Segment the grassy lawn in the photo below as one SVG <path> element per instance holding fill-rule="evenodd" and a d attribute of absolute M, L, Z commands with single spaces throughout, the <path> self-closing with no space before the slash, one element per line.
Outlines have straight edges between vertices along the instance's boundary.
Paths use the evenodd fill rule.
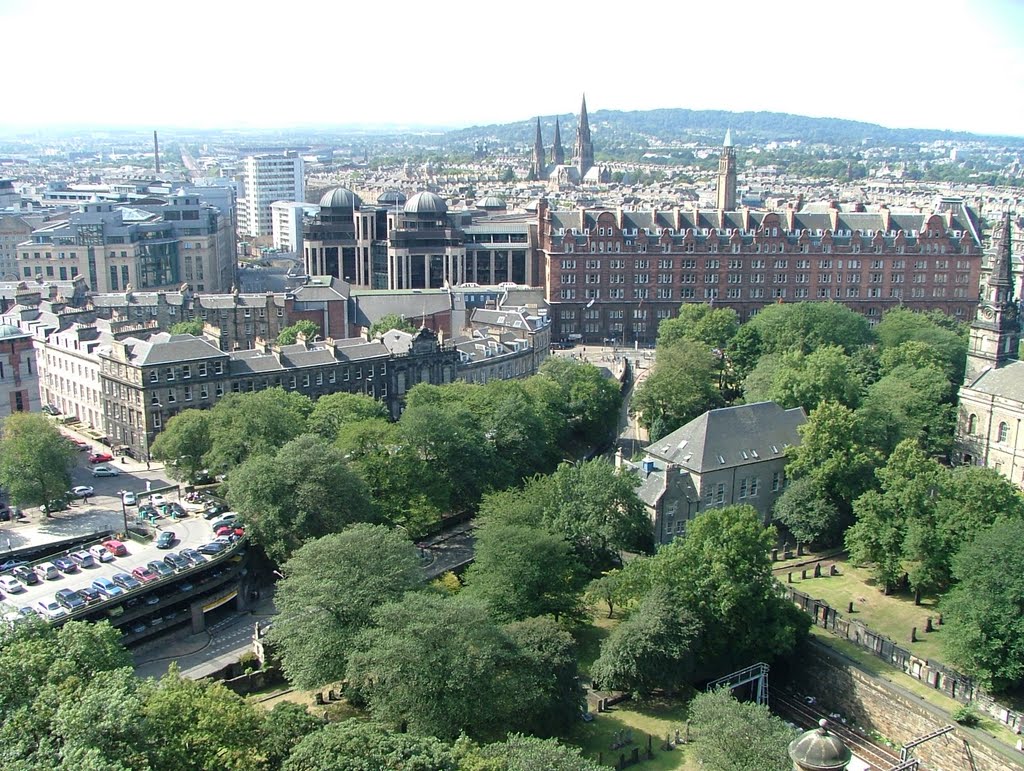
<path fill-rule="evenodd" d="M 792 587 L 817 599 L 823 600 L 850 619 L 860 621 L 873 630 L 890 638 L 919 657 L 943 662 L 942 627 L 937 624 L 939 610 L 936 597 L 924 597 L 920 606 L 916 606 L 910 592 L 885 596 L 867 571 L 841 559 L 823 560 L 823 574 L 821 578 L 800 579 L 800 569 L 794 569 Z M 841 575 L 828 577 L 827 566 L 833 562 L 838 566 Z M 933 632 L 925 633 L 926 621 L 929 616 L 933 618 Z M 917 627 L 918 642 L 910 643 L 911 627 Z M 855 604 L 852 616 L 846 611 L 851 600 Z M 786 582 L 786 572 L 776 574 L 780 581 Z M 808 570 L 808 576 L 813 576 L 813 564 Z"/>
<path fill-rule="evenodd" d="M 689 759 L 685 747 L 667 751 L 660 749 L 666 735 L 673 735 L 676 729 L 683 730 L 686 708 L 683 700 L 666 700 L 642 702 L 627 701 L 610 708 L 609 712 L 597 714 L 592 722 L 579 724 L 571 736 L 567 737 L 563 741 L 579 746 L 587 757 L 596 760 L 603 752 L 603 764 L 613 768 L 621 752 L 630 757 L 633 747 L 640 747 L 642 758 L 647 749 L 647 736 L 651 735 L 654 759 L 643 761 L 635 767 L 647 771 L 696 771 L 697 766 Z M 632 729 L 634 743 L 617 750 L 611 749 L 616 733 Z"/>

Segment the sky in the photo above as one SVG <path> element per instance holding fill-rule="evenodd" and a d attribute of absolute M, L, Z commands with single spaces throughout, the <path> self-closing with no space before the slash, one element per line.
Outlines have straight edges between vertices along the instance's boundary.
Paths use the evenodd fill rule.
<path fill-rule="evenodd" d="M 0 126 L 39 127 L 61 125 L 220 128 L 268 128 L 321 125 L 481 125 L 577 111 L 584 91 L 589 110 L 673 108 L 774 111 L 867 121 L 887 126 L 960 130 L 1024 136 L 1024 0 L 799 0 L 767 1 L 645 0 L 515 0 L 503 3 L 441 0 L 292 0 L 208 0 L 140 1 L 0 0 L 0 38 L 4 64 L 0 104 Z"/>

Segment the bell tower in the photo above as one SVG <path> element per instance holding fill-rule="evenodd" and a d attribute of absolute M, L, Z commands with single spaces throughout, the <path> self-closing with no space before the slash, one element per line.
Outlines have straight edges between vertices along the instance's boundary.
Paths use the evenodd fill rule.
<path fill-rule="evenodd" d="M 735 149 L 731 138 L 731 129 L 728 129 L 724 139 L 722 151 L 720 158 L 717 188 L 717 207 L 719 211 L 736 211 L 736 193 L 737 181 Z"/>
<path fill-rule="evenodd" d="M 993 232 L 991 256 L 991 270 L 984 284 L 975 319 L 971 325 L 964 384 L 971 385 L 985 370 L 998 368 L 1016 359 L 1021 335 L 1019 309 L 1014 296 L 1012 269 L 1011 213 L 1006 212 Z"/>

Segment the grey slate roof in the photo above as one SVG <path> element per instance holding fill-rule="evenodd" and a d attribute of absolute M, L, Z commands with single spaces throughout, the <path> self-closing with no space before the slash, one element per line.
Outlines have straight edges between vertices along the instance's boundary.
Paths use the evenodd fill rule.
<path fill-rule="evenodd" d="M 128 338 L 124 342 L 131 347 L 130 363 L 140 366 L 146 366 L 178 363 L 184 361 L 225 357 L 227 354 L 204 338 L 186 334 L 173 335 L 163 332 L 154 335 L 147 340 Z"/>
<path fill-rule="evenodd" d="M 992 369 L 983 373 L 970 385 L 970 389 L 983 393 L 1002 397 L 1024 403 L 1024 362 L 1018 361 L 1013 361 L 997 369 Z"/>
<path fill-rule="evenodd" d="M 760 402 L 752 404 L 711 410 L 649 446 L 645 452 L 655 458 L 676 464 L 694 473 L 703 473 L 779 457 L 784 454 L 786 446 L 799 444 L 800 438 L 796 428 L 806 422 L 806 416 L 802 408 L 784 409 L 774 402 Z"/>

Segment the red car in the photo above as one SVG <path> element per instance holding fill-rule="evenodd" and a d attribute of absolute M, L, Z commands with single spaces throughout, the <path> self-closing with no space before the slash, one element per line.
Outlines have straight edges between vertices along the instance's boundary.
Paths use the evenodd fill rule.
<path fill-rule="evenodd" d="M 143 583 L 147 583 L 158 580 L 159 577 L 157 573 L 148 567 L 141 566 L 132 570 L 132 575 L 137 579 Z"/>
<path fill-rule="evenodd" d="M 113 539 L 102 542 L 102 546 L 117 557 L 122 557 L 127 555 L 127 550 L 125 545 L 120 540 Z"/>
<path fill-rule="evenodd" d="M 215 532 L 215 536 L 235 536 L 239 537 L 243 536 L 245 532 L 243 528 L 239 527 L 232 527 L 228 525 L 225 525 L 218 528 Z"/>
<path fill-rule="evenodd" d="M 108 453 L 96 453 L 89 456 L 89 462 L 93 464 L 103 463 L 108 462 L 113 460 L 113 456 Z"/>

